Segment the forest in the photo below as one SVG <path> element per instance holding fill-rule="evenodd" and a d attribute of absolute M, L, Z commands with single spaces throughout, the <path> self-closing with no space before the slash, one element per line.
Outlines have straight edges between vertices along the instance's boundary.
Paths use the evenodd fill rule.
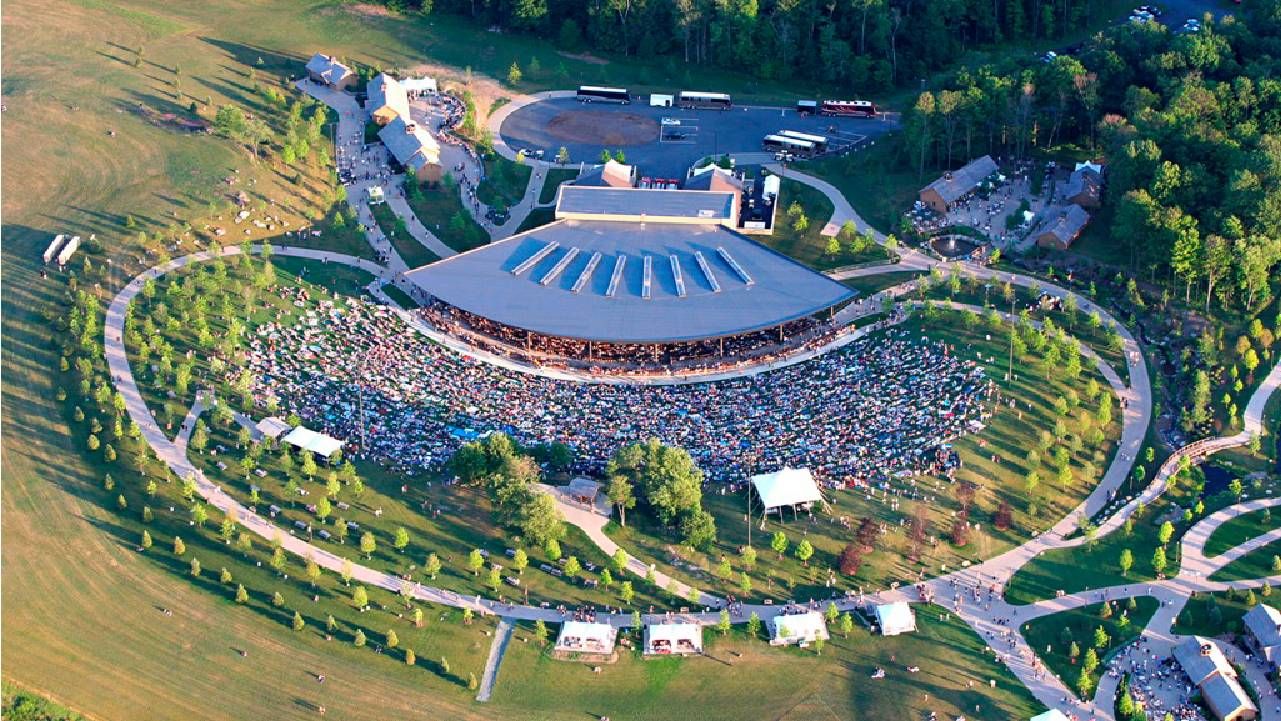
<path fill-rule="evenodd" d="M 1114 4 L 1102 0 L 718 0 L 383 0 L 387 5 L 407 11 L 451 13 L 508 31 L 554 38 L 560 49 L 570 52 L 589 50 L 629 56 L 666 57 L 673 62 L 728 69 L 770 81 L 802 81 L 817 85 L 848 88 L 851 94 L 876 92 L 920 82 L 934 72 L 952 65 L 965 52 L 1011 41 L 1052 41 L 1099 22 L 1101 13 L 1116 13 Z"/>
<path fill-rule="evenodd" d="M 953 71 L 922 92 L 904 116 L 903 161 L 924 176 L 985 153 L 1006 157 L 1091 157 L 1107 161 L 1106 199 L 1114 242 L 1122 244 L 1139 279 L 1177 289 L 1177 296 L 1201 306 L 1250 312 L 1270 302 L 1273 270 L 1281 259 L 1281 48 L 1281 1 L 1254 3 L 1247 18 L 1224 17 L 1193 33 L 1179 33 L 1152 23 L 1122 25 L 1090 38 L 1075 55 Z"/>

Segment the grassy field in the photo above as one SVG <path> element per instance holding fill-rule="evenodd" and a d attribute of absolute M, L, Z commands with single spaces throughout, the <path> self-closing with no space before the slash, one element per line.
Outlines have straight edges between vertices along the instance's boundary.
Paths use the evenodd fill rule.
<path fill-rule="evenodd" d="M 1204 552 L 1207 557 L 1214 557 L 1241 544 L 1281 525 L 1281 518 L 1277 518 L 1270 508 L 1265 508 L 1232 518 L 1216 528 L 1204 544 Z"/>
<path fill-rule="evenodd" d="M 1221 581 L 1230 581 L 1256 579 L 1279 574 L 1277 560 L 1281 555 L 1281 541 L 1273 541 L 1242 556 L 1233 561 L 1212 575 L 1210 580 Z"/>
<path fill-rule="evenodd" d="M 539 200 L 539 204 L 545 204 L 552 203 L 556 198 L 558 189 L 561 184 L 571 181 L 578 177 L 578 170 L 566 168 L 553 168 L 547 171 L 547 175 L 540 193 Z"/>
<path fill-rule="evenodd" d="M 1174 634 L 1189 635 L 1217 636 L 1227 633 L 1239 633 L 1244 631 L 1240 618 L 1259 601 L 1281 610 L 1281 594 L 1271 590 L 1266 597 L 1260 589 L 1253 593 L 1230 591 L 1215 593 L 1198 593 L 1193 595 L 1175 620 L 1172 630 Z"/>
<path fill-rule="evenodd" d="M 411 269 L 440 260 L 438 256 L 413 237 L 403 220 L 394 213 L 386 203 L 371 205 L 371 211 L 383 235 L 387 237 L 401 258 Z"/>
<path fill-rule="evenodd" d="M 496 155 L 485 159 L 486 178 L 477 186 L 477 197 L 486 205 L 496 208 L 507 208 L 515 205 L 521 201 L 526 192 L 531 174 L 531 168 L 528 164 L 514 162 Z"/>
<path fill-rule="evenodd" d="M 874 227 L 888 233 L 896 232 L 903 213 L 911 208 L 919 190 L 935 178 L 938 174 L 927 171 L 923 176 L 905 167 L 907 150 L 903 147 L 901 132 L 880 136 L 874 145 L 846 156 L 835 156 L 797 165 L 798 169 L 821 178 L 835 185 L 847 199 L 858 214 Z"/>
<path fill-rule="evenodd" d="M 1179 566 L 1179 539 L 1190 526 L 1205 515 L 1236 502 L 1236 497 L 1226 491 L 1204 496 L 1198 491 L 1196 482 L 1181 474 L 1175 487 L 1134 517 L 1133 524 L 1089 543 L 1071 548 L 1054 550 L 1040 555 L 1018 570 L 1007 585 L 1006 598 L 1010 603 L 1023 604 L 1053 597 L 1059 589 L 1069 593 L 1154 579 L 1157 575 L 1153 568 L 1153 554 L 1159 544 L 1158 533 L 1161 522 L 1168 519 L 1175 525 L 1172 540 L 1166 546 L 1167 576 L 1177 573 Z M 1121 574 L 1120 557 L 1124 549 L 1130 549 L 1134 564 L 1128 574 Z M 1183 511 L 1193 509 L 1199 500 L 1205 504 L 1201 514 L 1193 513 L 1192 521 L 1185 521 Z"/>
<path fill-rule="evenodd" d="M 1107 617 L 1104 616 L 1105 603 L 1095 604 L 1038 618 L 1024 625 L 1022 630 L 1030 648 L 1034 649 L 1051 672 L 1062 680 L 1069 689 L 1077 690 L 1081 662 L 1088 649 L 1094 648 L 1099 660 L 1103 661 L 1111 652 L 1121 647 L 1140 634 L 1158 607 L 1158 601 L 1150 597 L 1136 597 L 1128 601 L 1107 602 Z M 1107 664 L 1101 663 L 1090 675 L 1092 688 L 1097 683 Z M 1107 642 L 1100 646 L 1096 644 L 1095 632 L 1101 627 L 1108 636 Z M 1079 656 L 1074 659 L 1071 654 L 1073 642 L 1077 645 Z"/>
<path fill-rule="evenodd" d="M 477 224 L 463 206 L 456 189 L 451 189 L 443 186 L 436 189 L 427 189 L 406 197 L 414 213 L 426 227 L 432 231 L 438 238 L 452 249 L 461 252 L 485 245 L 489 242 L 489 236 L 481 226 Z"/>
<path fill-rule="evenodd" d="M 793 180 L 783 178 L 773 232 L 767 236 L 757 236 L 758 240 L 768 246 L 816 269 L 825 270 L 850 264 L 883 260 L 889 258 L 883 248 L 874 244 L 861 253 L 854 254 L 843 248 L 835 255 L 827 255 L 828 238 L 820 234 L 831 218 L 834 209 L 832 203 L 822 192 Z M 790 212 L 795 205 L 803 215 L 802 225 Z"/>
<path fill-rule="evenodd" d="M 702 657 L 643 660 L 633 652 L 624 652 L 617 664 L 603 666 L 597 675 L 590 664 L 555 663 L 531 642 L 512 641 L 492 703 L 501 707 L 519 708 L 522 719 L 557 721 L 607 715 L 613 718 L 666 720 L 688 718 L 693 709 L 673 704 L 673 699 L 698 698 L 697 717 L 711 721 L 737 719 L 750 715 L 793 721 L 819 718 L 867 721 L 921 719 L 934 710 L 941 718 L 1006 719 L 1031 717 L 1040 706 L 1016 680 L 985 651 L 983 642 L 959 620 L 935 606 L 917 606 L 918 633 L 889 637 L 873 636 L 860 625 L 845 639 L 837 631 L 818 656 L 810 650 L 772 648 L 761 640 L 748 639 L 741 628 L 722 638 L 712 628 L 705 631 L 706 654 Z M 876 667 L 886 669 L 886 679 L 869 679 Z M 919 665 L 920 673 L 906 673 L 907 665 Z M 516 638 L 529 637 L 528 629 L 519 629 Z"/>
<path fill-rule="evenodd" d="M 554 210 L 550 208 L 533 208 L 523 220 L 517 228 L 516 232 L 524 232 L 547 224 L 555 220 L 554 214 Z"/>
<path fill-rule="evenodd" d="M 916 271 L 896 271 L 849 279 L 841 282 L 846 286 L 859 292 L 861 297 L 871 296 L 887 288 L 909 282 L 925 274 L 923 271 Z"/>
<path fill-rule="evenodd" d="M 832 511 L 797 520 L 771 518 L 763 531 L 753 524 L 751 545 L 758 551 L 757 564 L 749 570 L 737 551 L 748 544 L 743 495 L 714 493 L 704 496 L 704 505 L 715 516 L 719 535 L 716 547 L 708 554 L 692 554 L 637 513 L 629 514 L 629 527 L 607 529 L 618 543 L 643 559 L 665 564 L 669 573 L 714 592 L 743 595 L 737 585 L 740 572 L 747 570 L 753 579 L 752 598 L 799 599 L 830 596 L 831 590 L 825 583 L 840 551 L 853 535 L 837 523 L 841 516 L 857 521 L 865 516 L 885 524 L 886 529 L 856 576 L 836 580 L 840 587 L 884 588 L 894 581 L 907 582 L 921 574 L 932 575 L 1001 553 L 1049 526 L 1093 488 L 1110 458 L 1120 425 L 1115 418 L 1107 428 L 1103 448 L 1085 448 L 1070 455 L 1075 480 L 1067 487 L 1060 486 L 1049 467 L 1050 451 L 1041 452 L 1033 465 L 1025 453 L 1038 445 L 1040 430 L 1054 427 L 1053 400 L 1071 384 L 1061 376 L 1047 379 L 1036 373 L 1019 374 L 1012 389 L 1002 382 L 1005 347 L 998 334 L 990 341 L 981 327 L 966 329 L 954 313 L 942 313 L 936 321 L 912 320 L 904 325 L 910 337 L 927 336 L 954 344 L 957 353 L 967 358 L 982 356 L 989 373 L 1024 410 L 998 409 L 981 435 L 958 438 L 953 445 L 964 461 L 956 480 L 974 483 L 977 490 L 970 518 L 982 527 L 971 532 L 967 545 L 958 548 L 948 541 L 952 515 L 959 507 L 953 487 L 941 478 L 923 477 L 913 480 L 933 501 L 902 499 L 894 509 L 879 496 L 849 490 L 830 493 Z M 911 543 L 905 524 L 919 511 L 925 517 L 928 539 L 917 562 L 908 559 Z M 789 552 L 781 560 L 770 548 L 770 536 L 779 529 L 789 537 Z M 994 515 L 1003 502 L 1009 503 L 1012 520 L 1009 530 L 999 530 L 992 523 Z M 803 537 L 816 549 L 808 564 L 801 563 L 791 552 Z M 713 571 L 723 558 L 729 561 L 734 575 L 729 579 L 718 578 Z M 1035 467 L 1044 479 L 1030 493 L 1024 475 Z"/>

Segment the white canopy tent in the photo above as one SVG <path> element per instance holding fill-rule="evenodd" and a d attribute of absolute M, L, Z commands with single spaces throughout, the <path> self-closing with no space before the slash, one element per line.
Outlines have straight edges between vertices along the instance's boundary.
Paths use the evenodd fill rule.
<path fill-rule="evenodd" d="M 781 508 L 802 506 L 808 508 L 808 504 L 823 501 L 823 497 L 809 469 L 792 469 L 786 467 L 773 473 L 755 475 L 750 480 L 765 514 L 772 512 L 781 513 Z"/>
<path fill-rule="evenodd" d="M 434 93 L 438 92 L 438 87 L 437 82 L 434 78 L 426 77 L 421 78 L 407 78 L 400 81 L 406 92 L 411 93 Z"/>
<path fill-rule="evenodd" d="M 903 633 L 916 631 L 916 626 L 914 614 L 908 603 L 900 601 L 892 603 L 877 605 L 875 609 L 878 625 L 883 636 L 891 636 Z"/>
<path fill-rule="evenodd" d="M 1069 721 L 1069 718 L 1062 712 L 1056 709 L 1052 709 L 1036 716 L 1032 717 L 1030 721 Z"/>
<path fill-rule="evenodd" d="M 554 650 L 561 651 L 584 653 L 596 653 L 605 654 L 612 653 L 617 634 L 617 629 L 609 624 L 574 621 L 567 621 L 562 624 Z"/>
<path fill-rule="evenodd" d="M 644 653 L 652 655 L 672 655 L 701 653 L 703 648 L 702 626 L 694 623 L 664 623 L 646 625 Z"/>
<path fill-rule="evenodd" d="M 825 640 L 829 638 L 824 618 L 821 613 L 814 611 L 799 614 L 779 615 L 770 619 L 769 624 L 772 632 L 771 645 L 806 644 L 820 638 Z"/>
<path fill-rule="evenodd" d="M 341 449 L 342 441 L 327 435 L 313 431 L 302 426 L 298 426 L 291 431 L 283 438 L 284 442 L 311 452 L 319 456 L 327 458 L 335 451 Z"/>
<path fill-rule="evenodd" d="M 291 427 L 287 422 L 280 418 L 275 416 L 270 416 L 261 420 L 256 423 L 256 429 L 265 437 L 275 439 L 290 431 Z"/>

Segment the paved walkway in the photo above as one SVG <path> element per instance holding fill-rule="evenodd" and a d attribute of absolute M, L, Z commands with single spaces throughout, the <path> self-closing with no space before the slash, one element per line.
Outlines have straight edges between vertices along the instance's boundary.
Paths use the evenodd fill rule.
<path fill-rule="evenodd" d="M 509 617 L 504 616 L 500 618 L 495 630 L 490 650 L 480 684 L 476 700 L 480 702 L 486 702 L 490 699 L 497 676 L 499 670 L 514 629 L 514 624 Z"/>

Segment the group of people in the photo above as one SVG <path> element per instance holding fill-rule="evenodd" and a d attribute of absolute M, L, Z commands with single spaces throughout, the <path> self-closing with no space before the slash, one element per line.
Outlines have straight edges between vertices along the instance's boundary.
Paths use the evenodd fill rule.
<path fill-rule="evenodd" d="M 433 299 L 419 312 L 430 325 L 484 349 L 525 363 L 548 368 L 568 368 L 591 372 L 640 375 L 671 373 L 706 372 L 736 367 L 748 362 L 767 363 L 793 353 L 826 343 L 846 329 L 812 316 L 788 322 L 777 327 L 720 338 L 668 343 L 606 343 L 543 335 L 508 326 Z"/>
<path fill-rule="evenodd" d="M 752 376 L 707 383 L 652 385 L 568 382 L 505 369 L 442 347 L 413 330 L 391 309 L 351 298 L 310 307 L 297 324 L 269 323 L 258 327 L 247 356 L 259 402 L 275 396 L 284 410 L 297 412 L 310 427 L 346 440 L 355 453 L 407 474 L 439 467 L 464 443 L 493 431 L 508 432 L 519 444 L 563 443 L 573 450 L 579 472 L 599 472 L 621 445 L 653 438 L 687 449 L 711 482 L 728 482 L 787 465 L 810 468 L 823 482 L 844 485 L 880 485 L 897 475 L 926 472 L 937 465 L 937 448 L 953 437 L 981 428 L 996 389 L 976 363 L 961 358 L 945 344 L 912 338 L 901 329 L 860 341 L 805 362 Z"/>

